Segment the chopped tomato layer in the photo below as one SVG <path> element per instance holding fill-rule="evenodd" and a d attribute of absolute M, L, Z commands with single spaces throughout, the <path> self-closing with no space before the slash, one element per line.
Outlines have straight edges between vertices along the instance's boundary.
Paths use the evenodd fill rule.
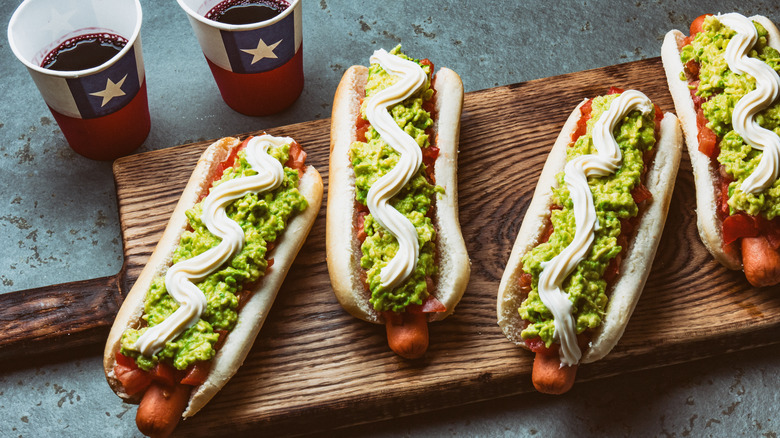
<path fill-rule="evenodd" d="M 146 389 L 153 381 L 171 387 L 177 382 L 194 386 L 202 384 L 208 375 L 211 365 L 211 361 L 197 362 L 188 368 L 183 378 L 180 372 L 167 363 L 158 362 L 149 372 L 139 368 L 134 359 L 117 352 L 114 373 L 128 395 L 138 394 Z M 288 161 L 284 165 L 301 173 L 305 171 L 306 153 L 297 142 L 293 141 L 290 146 Z M 235 166 L 238 152 L 246 147 L 252 135 L 241 143 L 238 147 L 234 148 L 224 160 L 216 166 L 212 181 L 219 180 L 227 169 Z M 239 302 L 238 309 L 242 308 L 251 295 L 252 284 L 237 294 Z M 214 330 L 220 337 L 214 347 L 217 351 L 223 346 L 228 334 L 227 330 Z M 267 247 L 267 253 L 273 250 L 276 242 L 268 242 Z M 267 269 L 273 265 L 275 259 L 271 258 L 267 260 Z M 205 198 L 209 191 L 207 191 L 201 195 L 199 201 Z"/>
<path fill-rule="evenodd" d="M 588 101 L 584 103 L 580 109 L 581 115 L 580 119 L 578 121 L 577 126 L 571 138 L 572 144 L 578 140 L 581 136 L 586 134 L 587 130 L 587 121 L 591 118 L 593 98 L 588 100 Z"/>
<path fill-rule="evenodd" d="M 426 176 L 430 183 L 435 184 L 435 163 L 439 155 L 438 140 L 432 127 L 428 127 L 425 132 L 428 136 L 430 143 L 428 147 L 421 148 Z M 361 245 L 367 237 L 365 230 L 365 218 L 370 212 L 367 206 L 359 202 L 354 201 L 355 213 L 353 225 L 356 237 Z M 446 312 L 446 307 L 437 299 L 433 295 L 429 295 L 421 305 L 411 304 L 407 306 L 408 312 L 415 313 Z M 358 114 L 355 126 L 356 141 L 366 142 L 366 132 L 370 129 L 371 125 L 369 121 L 363 118 L 362 114 Z M 422 109 L 430 114 L 432 119 L 436 119 L 435 110 L 436 93 L 432 85 L 431 88 L 434 92 L 433 98 L 423 101 Z M 430 71 L 434 72 L 434 64 L 428 59 L 422 59 L 419 64 L 430 66 Z M 430 277 L 426 277 L 428 291 L 434 290 L 434 283 Z M 433 203 L 430 209 L 426 212 L 426 216 L 432 217 L 434 213 Z M 382 312 L 391 315 L 399 315 L 395 312 Z M 365 96 L 360 101 L 361 108 Z M 364 284 L 367 290 L 368 284 L 364 280 Z"/>
<path fill-rule="evenodd" d="M 299 143 L 293 141 L 290 146 L 289 152 L 289 156 L 288 161 L 283 165 L 285 166 L 298 171 L 300 177 L 305 171 L 305 163 L 307 155 L 305 151 L 302 148 Z"/>
<path fill-rule="evenodd" d="M 737 243 L 742 237 L 765 237 L 775 250 L 780 248 L 780 217 L 771 221 L 759 216 L 754 216 L 739 212 L 732 215 L 728 204 L 729 198 L 729 186 L 734 180 L 722 171 L 716 177 L 716 213 L 721 220 L 722 232 L 725 250 L 730 253 L 734 252 L 733 244 Z M 708 122 L 701 105 L 707 100 L 696 95 L 699 83 L 698 73 L 699 65 L 694 61 L 689 61 L 685 66 L 686 73 L 690 76 L 689 82 L 691 94 L 696 112 L 696 119 L 698 131 L 697 138 L 699 145 L 698 150 L 710 158 L 711 166 L 717 169 L 721 167 L 717 160 L 720 153 L 719 143 L 720 139 L 711 129 L 706 126 Z M 706 14 L 697 18 L 691 26 L 691 40 L 700 30 L 705 17 L 712 14 Z M 689 44 L 690 40 L 685 41 Z"/>
<path fill-rule="evenodd" d="M 699 16 L 695 19 L 692 22 L 689 30 L 691 39 L 695 37 L 698 33 L 702 32 L 703 28 L 704 21 L 707 17 L 713 14 L 704 14 Z"/>
<path fill-rule="evenodd" d="M 603 277 L 608 285 L 612 284 L 619 274 L 619 267 L 628 249 L 629 243 L 629 237 L 633 235 L 640 218 L 644 202 L 652 198 L 652 194 L 641 180 L 639 185 L 632 190 L 631 194 L 634 200 L 639 206 L 640 212 L 636 216 L 626 219 L 621 219 L 621 232 L 616 241 L 622 248 L 621 252 L 612 260 L 605 270 Z M 592 115 L 592 107 L 593 99 L 590 99 L 580 107 L 581 116 L 571 137 L 572 145 L 581 136 L 587 133 L 587 124 Z M 537 337 L 525 340 L 526 345 L 531 351 L 541 354 L 556 354 L 559 347 L 557 343 L 552 344 L 550 348 L 546 347 L 541 338 Z M 524 272 L 519 276 L 518 284 L 523 300 L 532 289 L 533 275 Z M 655 136 L 657 141 L 659 137 L 660 121 L 664 118 L 660 108 L 654 104 L 655 114 Z M 546 228 L 540 237 L 539 243 L 543 243 L 548 241 L 554 230 L 552 222 L 548 221 Z M 655 149 L 643 153 L 644 168 L 642 174 L 646 173 L 649 163 L 653 160 Z M 587 331 L 577 336 L 582 349 L 588 343 L 584 341 L 590 336 Z M 610 87 L 607 94 L 620 94 L 626 90 L 616 87 Z M 550 210 L 561 209 L 561 206 L 553 205 Z"/>
<path fill-rule="evenodd" d="M 737 213 L 726 217 L 723 221 L 723 235 L 724 243 L 727 245 L 743 237 L 755 237 L 762 236 L 766 237 L 771 246 L 777 250 L 780 246 L 780 217 L 770 221 L 762 217 L 749 215 L 744 213 Z"/>
<path fill-rule="evenodd" d="M 713 160 L 717 159 L 720 152 L 718 145 L 719 141 L 717 135 L 709 128 L 705 125 L 709 122 L 704 115 L 703 109 L 699 108 L 697 112 L 697 122 L 698 132 L 697 137 L 699 144 L 698 150 L 706 155 Z"/>
<path fill-rule="evenodd" d="M 436 159 L 439 154 L 439 149 L 435 146 L 431 145 L 428 147 L 422 149 L 423 161 L 426 170 L 426 174 L 428 178 L 431 183 L 435 184 L 435 170 L 434 168 Z"/>
<path fill-rule="evenodd" d="M 160 362 L 155 365 L 150 372 L 151 377 L 153 381 L 157 382 L 165 386 L 172 387 L 174 383 L 178 381 L 177 376 L 177 370 L 171 366 L 166 363 Z"/>
<path fill-rule="evenodd" d="M 116 357 L 116 363 L 114 367 L 114 373 L 116 377 L 122 385 L 126 393 L 131 396 L 142 392 L 151 384 L 152 380 L 151 374 L 139 368 L 134 360 L 117 352 Z"/>
<path fill-rule="evenodd" d="M 413 304 L 407 305 L 407 310 L 411 313 L 438 313 L 447 311 L 446 307 L 435 297 L 432 295 L 430 295 L 424 299 L 421 305 Z"/>

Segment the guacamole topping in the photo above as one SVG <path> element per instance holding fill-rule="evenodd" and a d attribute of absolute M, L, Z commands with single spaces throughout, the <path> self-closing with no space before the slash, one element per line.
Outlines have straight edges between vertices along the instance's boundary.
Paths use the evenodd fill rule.
<path fill-rule="evenodd" d="M 680 50 L 683 64 L 693 60 L 699 64 L 699 82 L 696 95 L 706 100 L 701 107 L 708 122 L 707 126 L 718 136 L 720 151 L 717 160 L 732 180 L 728 188 L 730 214 L 741 212 L 771 220 L 780 215 L 780 180 L 776 180 L 766 189 L 757 193 L 748 193 L 742 190 L 743 183 L 757 168 L 764 154 L 761 150 L 751 147 L 732 127 L 732 115 L 739 99 L 756 89 L 756 78 L 747 74 L 737 74 L 730 69 L 725 57 L 726 48 L 737 32 L 722 23 L 715 15 L 705 18 L 702 30 L 691 43 Z M 767 45 L 767 30 L 758 23 L 753 22 L 759 38 L 747 55 L 751 58 L 759 59 L 774 70 L 780 73 L 780 52 Z M 759 126 L 780 135 L 780 101 L 776 101 L 756 114 L 754 118 Z"/>
<path fill-rule="evenodd" d="M 651 150 L 655 143 L 655 131 L 654 110 L 643 115 L 639 110 L 634 110 L 618 121 L 612 133 L 622 156 L 622 164 L 615 172 L 605 176 L 588 178 L 587 183 L 591 193 L 598 225 L 595 229 L 591 246 L 583 258 L 559 286 L 571 305 L 574 328 L 577 334 L 601 326 L 608 300 L 605 272 L 610 263 L 623 249 L 617 242 L 621 232 L 621 219 L 628 219 L 636 216 L 639 210 L 631 192 L 641 184 L 641 177 L 644 166 L 643 156 L 645 151 Z M 547 242 L 540 244 L 524 255 L 522 262 L 524 271 L 532 276 L 531 290 L 519 309 L 520 316 L 529 323 L 521 333 L 522 339 L 540 338 L 548 348 L 556 338 L 555 319 L 552 312 L 542 301 L 539 290 L 540 277 L 547 264 L 573 243 L 576 228 L 574 204 L 562 172 L 557 175 L 558 185 L 553 191 L 553 205 L 558 206 L 550 211 L 553 231 Z M 587 131 L 568 147 L 566 159 L 569 163 L 576 158 L 599 153 L 593 142 L 594 125 L 619 95 L 614 94 L 593 98 L 591 117 L 587 124 Z"/>
<path fill-rule="evenodd" d="M 441 187 L 432 185 L 427 179 L 424 166 L 420 165 L 406 185 L 389 200 L 389 204 L 411 222 L 416 231 L 419 248 L 417 263 L 408 278 L 395 287 L 383 287 L 380 272 L 396 255 L 399 249 L 399 242 L 388 230 L 381 226 L 372 214 L 366 215 L 364 223 L 365 239 L 361 245 L 361 267 L 366 270 L 368 287 L 371 293 L 370 302 L 377 311 L 403 312 L 409 304 L 420 304 L 430 294 L 426 278 L 436 275 L 435 254 L 436 232 L 429 214 L 436 192 L 444 192 Z M 356 141 L 350 147 L 350 157 L 356 180 L 356 202 L 366 206 L 369 190 L 372 185 L 398 165 L 401 155 L 382 138 L 372 125 L 365 133 L 365 141 Z M 433 124 L 432 115 L 422 107 L 425 101 L 432 99 L 434 92 L 430 85 L 431 66 L 402 54 L 399 45 L 389 53 L 403 59 L 412 61 L 420 65 L 428 78 L 421 89 L 400 103 L 387 109 L 394 122 L 422 148 L 430 148 L 431 142 L 425 131 Z M 362 117 L 366 120 L 366 102 L 372 96 L 396 83 L 398 77 L 385 71 L 378 63 L 371 63 L 366 88 L 366 94 L 361 111 Z"/>
<path fill-rule="evenodd" d="M 161 350 L 150 356 L 141 355 L 134 347 L 139 337 L 150 328 L 160 324 L 180 307 L 166 289 L 165 280 L 162 275 L 153 280 L 145 299 L 143 319 L 148 323 L 145 328 L 125 330 L 121 340 L 121 354 L 135 359 L 140 368 L 148 371 L 159 361 L 167 361 L 180 371 L 195 363 L 213 358 L 216 352 L 214 347 L 220 336 L 217 331 L 231 331 L 237 322 L 239 300 L 238 295 L 263 277 L 268 266 L 267 255 L 269 243 L 274 242 L 282 233 L 291 217 L 307 208 L 307 202 L 297 189 L 299 176 L 297 170 L 285 167 L 283 181 L 279 187 L 271 191 L 258 193 L 249 193 L 229 204 L 225 210 L 228 218 L 236 222 L 243 231 L 245 241 L 242 249 L 235 255 L 196 285 L 206 298 L 206 307 L 198 321 L 165 345 Z M 183 233 L 173 256 L 172 264 L 191 259 L 219 245 L 220 239 L 209 231 L 202 220 L 203 204 L 202 200 L 186 212 L 189 229 Z M 235 167 L 227 168 L 221 178 L 212 183 L 212 188 L 231 180 L 257 174 L 247 160 L 246 150 L 240 150 L 237 155 Z M 268 154 L 280 163 L 286 163 L 289 157 L 289 144 L 268 149 Z"/>

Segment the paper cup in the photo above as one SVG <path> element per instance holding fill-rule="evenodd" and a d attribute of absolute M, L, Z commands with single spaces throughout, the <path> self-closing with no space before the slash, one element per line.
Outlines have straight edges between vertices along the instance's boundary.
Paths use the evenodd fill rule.
<path fill-rule="evenodd" d="M 111 160 L 130 153 L 142 144 L 151 129 L 140 37 L 142 14 L 139 0 L 25 0 L 14 13 L 8 26 L 8 38 L 12 51 L 27 68 L 45 101 L 72 149 L 85 157 L 98 160 Z M 123 49 L 109 60 L 97 66 L 77 71 L 60 71 L 43 68 L 42 63 L 50 53 L 65 43 L 86 35 L 101 35 L 118 36 L 127 41 Z"/>
<path fill-rule="evenodd" d="M 286 10 L 272 19 L 252 24 L 238 25 L 225 24 L 205 18 L 209 11 L 225 0 L 177 0 L 182 9 L 186 12 L 224 101 L 233 109 L 243 114 L 255 116 L 269 115 L 282 111 L 294 103 L 302 91 L 304 82 L 302 52 L 302 9 L 300 0 L 291 0 Z"/>

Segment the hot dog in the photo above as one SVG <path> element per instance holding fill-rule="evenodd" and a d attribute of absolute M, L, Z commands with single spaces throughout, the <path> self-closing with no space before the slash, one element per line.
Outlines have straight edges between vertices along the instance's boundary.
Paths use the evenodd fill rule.
<path fill-rule="evenodd" d="M 702 15 L 693 21 L 688 38 L 676 29 L 667 33 L 662 48 L 662 59 L 668 83 L 683 130 L 695 177 L 697 205 L 697 223 L 701 240 L 717 261 L 730 269 L 743 270 L 748 281 L 756 287 L 780 284 L 780 183 L 778 179 L 780 150 L 780 138 L 777 133 L 780 79 L 776 62 L 780 45 L 780 32 L 770 20 L 761 16 L 748 18 L 734 13 L 716 16 Z"/>
<path fill-rule="evenodd" d="M 609 94 L 581 102 L 568 118 L 550 152 L 523 220 L 499 286 L 497 305 L 498 324 L 511 342 L 536 353 L 532 374 L 533 385 L 541 392 L 559 394 L 571 389 L 579 364 L 593 362 L 608 354 L 621 337 L 645 284 L 663 229 L 680 160 L 682 136 L 676 116 L 662 113 L 641 91 L 613 89 Z"/>
<path fill-rule="evenodd" d="M 402 54 L 398 46 L 389 53 L 381 49 L 372 55 L 370 67 L 352 66 L 344 73 L 335 95 L 332 116 L 326 239 L 328 269 L 333 289 L 341 305 L 353 316 L 372 323 L 385 324 L 390 348 L 405 358 L 420 358 L 428 347 L 427 322 L 440 320 L 451 314 L 465 291 L 470 272 L 470 266 L 458 219 L 457 174 L 458 139 L 463 90 L 459 75 L 444 67 L 432 78 L 433 66 L 428 60 L 416 61 Z"/>
<path fill-rule="evenodd" d="M 152 436 L 168 436 L 181 418 L 194 415 L 221 389 L 244 361 L 269 311 L 283 280 L 310 230 L 321 204 L 323 187 L 320 175 L 313 167 L 305 164 L 306 154 L 293 138 L 262 135 L 241 141 L 235 138 L 223 138 L 212 144 L 201 156 L 154 251 L 122 305 L 109 334 L 104 353 L 104 369 L 109 386 L 125 401 L 140 404 L 135 421 L 142 433 Z"/>

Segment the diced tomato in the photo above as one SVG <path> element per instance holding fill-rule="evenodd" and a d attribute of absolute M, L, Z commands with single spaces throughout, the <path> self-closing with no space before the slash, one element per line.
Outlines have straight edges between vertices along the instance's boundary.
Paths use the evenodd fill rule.
<path fill-rule="evenodd" d="M 693 102 L 694 106 L 697 112 L 701 109 L 702 104 L 707 101 L 707 98 L 697 95 L 698 88 L 701 81 L 697 79 L 689 83 L 690 89 L 689 93 Z"/>
<path fill-rule="evenodd" d="M 664 116 L 662 111 L 660 107 L 656 104 L 654 104 L 655 116 L 656 131 L 658 130 L 660 126 L 660 122 L 661 122 Z"/>
<path fill-rule="evenodd" d="M 631 192 L 633 198 L 635 203 L 639 204 L 647 200 L 652 198 L 652 193 L 648 190 L 644 184 L 640 183 L 640 185 L 634 188 Z"/>
<path fill-rule="evenodd" d="M 708 122 L 705 115 L 704 114 L 703 109 L 699 108 L 697 111 L 696 117 L 697 129 L 701 130 L 700 129 L 705 126 Z"/>
<path fill-rule="evenodd" d="M 553 354 L 556 350 L 556 348 L 548 348 L 540 337 L 534 337 L 536 338 L 526 339 L 525 342 L 528 348 L 533 352 L 539 354 Z M 554 347 L 557 344 L 553 344 Z"/>
<path fill-rule="evenodd" d="M 241 143 L 238 147 L 233 149 L 227 157 L 220 163 L 216 166 L 211 180 L 212 182 L 220 179 L 224 173 L 226 169 L 233 167 L 235 164 L 237 155 L 239 151 L 245 148 L 248 142 L 252 137 L 251 135 Z M 200 194 L 198 202 L 204 199 L 210 193 L 210 189 L 209 189 Z"/>
<path fill-rule="evenodd" d="M 705 19 L 712 14 L 703 14 L 694 19 L 690 27 L 690 37 L 693 38 L 699 33 L 702 32 Z"/>
<path fill-rule="evenodd" d="M 411 304 L 406 307 L 406 311 L 410 313 L 433 313 L 446 312 L 447 310 L 445 306 L 438 299 L 432 295 L 430 295 L 424 299 L 422 304 Z M 394 313 L 392 312 L 386 312 L 389 313 Z"/>
<path fill-rule="evenodd" d="M 700 108 L 697 112 L 697 119 L 698 133 L 697 137 L 699 144 L 698 150 L 712 159 L 716 158 L 719 154 L 718 139 L 717 135 L 710 129 L 706 125 L 708 121 L 704 115 L 703 110 Z"/>
<path fill-rule="evenodd" d="M 201 385 L 207 379 L 211 366 L 211 361 L 200 361 L 191 365 L 187 368 L 185 377 L 181 381 L 182 384 L 193 386 Z"/>
<path fill-rule="evenodd" d="M 177 371 L 170 365 L 166 363 L 162 362 L 158 362 L 150 372 L 152 380 L 166 386 L 171 387 L 175 384 Z"/>
<path fill-rule="evenodd" d="M 621 88 L 612 86 L 608 90 L 607 95 L 617 94 L 621 94 L 624 93 L 625 90 Z"/>
<path fill-rule="evenodd" d="M 523 299 L 531 292 L 532 288 L 533 277 L 530 273 L 523 272 L 519 277 L 518 284 L 519 282 L 519 289 Z"/>
<path fill-rule="evenodd" d="M 539 240 L 539 243 L 543 243 L 547 242 L 554 231 L 554 227 L 552 221 L 548 220 L 546 227 Z M 559 205 L 554 205 L 550 207 L 551 214 L 553 210 L 560 210 L 563 208 Z"/>
<path fill-rule="evenodd" d="M 542 235 L 540 236 L 539 243 L 546 243 L 554 232 L 554 227 L 552 223 L 552 221 L 549 221 Z"/>
<path fill-rule="evenodd" d="M 725 219 L 730 213 L 730 208 L 728 204 L 729 197 L 728 190 L 730 184 L 733 180 L 730 178 L 721 177 L 720 180 L 719 192 L 717 209 L 716 213 L 721 220 Z"/>
<path fill-rule="evenodd" d="M 225 170 L 234 166 L 235 164 L 238 152 L 246 148 L 249 140 L 254 137 L 250 136 L 243 141 L 238 147 L 233 149 L 223 162 L 216 168 L 215 175 L 214 179 L 216 180 L 222 177 Z"/>
<path fill-rule="evenodd" d="M 432 295 L 430 295 L 423 301 L 422 310 L 423 313 L 438 313 L 447 311 L 446 307 L 435 297 Z"/>
<path fill-rule="evenodd" d="M 366 142 L 366 133 L 369 129 L 371 125 L 370 125 L 369 121 L 365 119 L 359 114 L 357 119 L 356 126 L 356 140 L 362 142 Z"/>
<path fill-rule="evenodd" d="M 426 65 L 430 66 L 430 69 L 432 73 L 434 70 L 434 64 L 427 58 L 420 60 L 420 65 L 424 66 Z"/>
<path fill-rule="evenodd" d="M 136 362 L 132 357 L 124 356 L 121 352 L 117 352 L 115 356 L 116 363 L 125 367 L 133 369 L 139 368 Z"/>
<path fill-rule="evenodd" d="M 435 184 L 434 168 L 435 162 L 439 154 L 439 149 L 435 146 L 431 145 L 425 148 L 422 148 L 423 162 L 426 168 L 426 173 L 431 183 Z"/>
<path fill-rule="evenodd" d="M 591 116 L 593 99 L 589 99 L 588 101 L 584 103 L 580 109 L 581 115 L 576 128 L 571 138 L 573 144 L 581 136 L 586 134 L 587 130 L 587 123 Z"/>
<path fill-rule="evenodd" d="M 122 385 L 126 393 L 131 396 L 142 392 L 151 384 L 152 380 L 151 374 L 137 367 L 135 369 L 117 364 L 114 368 L 115 375 Z"/>
<path fill-rule="evenodd" d="M 603 277 L 607 284 L 611 285 L 612 283 L 617 277 L 619 273 L 619 268 L 622 261 L 622 256 L 623 250 L 617 256 L 610 261 L 610 263 L 605 270 Z"/>
<path fill-rule="evenodd" d="M 362 244 L 367 236 L 365 232 L 365 227 L 364 229 L 365 222 L 365 218 L 369 212 L 361 211 L 357 211 L 356 225 L 357 237 L 360 243 Z"/>
<path fill-rule="evenodd" d="M 699 76 L 699 72 L 700 66 L 698 62 L 692 59 L 687 62 L 684 67 L 685 71 L 689 75 L 694 78 L 698 78 Z"/>
<path fill-rule="evenodd" d="M 738 213 L 724 218 L 722 225 L 724 243 L 729 244 L 743 237 L 757 237 L 760 233 L 758 226 L 752 217 L 743 213 Z"/>
<path fill-rule="evenodd" d="M 697 136 L 699 143 L 698 150 L 706 155 L 711 158 L 716 158 L 719 154 L 719 147 L 717 146 L 718 140 L 717 136 L 708 127 L 704 126 L 699 131 Z"/>
<path fill-rule="evenodd" d="M 289 157 L 286 163 L 285 162 L 285 166 L 298 171 L 301 176 L 305 171 L 305 163 L 307 155 L 298 142 L 294 141 L 290 145 L 289 153 Z"/>

